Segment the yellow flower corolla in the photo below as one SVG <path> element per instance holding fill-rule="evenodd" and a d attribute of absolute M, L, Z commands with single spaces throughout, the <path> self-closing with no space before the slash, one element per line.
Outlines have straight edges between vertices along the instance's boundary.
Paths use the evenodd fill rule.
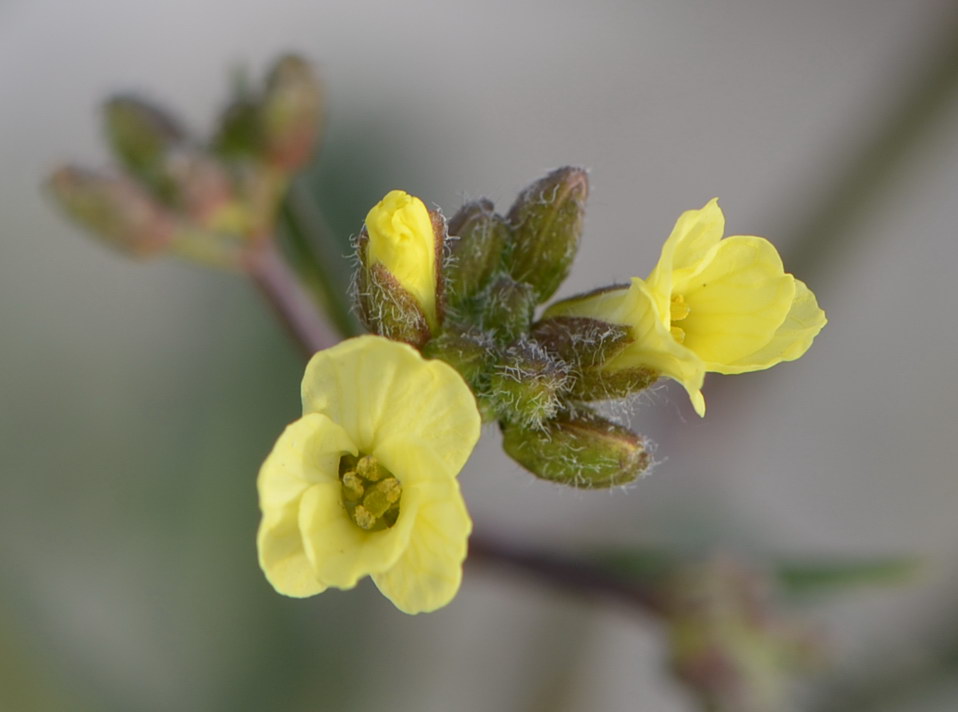
<path fill-rule="evenodd" d="M 705 402 L 701 392 L 705 372 L 734 374 L 765 369 L 783 361 L 795 360 L 805 353 L 827 320 L 807 285 L 785 272 L 778 252 L 767 239 L 751 236 L 724 237 L 725 218 L 715 198 L 700 209 L 687 211 L 680 217 L 662 250 L 659 261 L 646 281 L 635 277 L 627 287 L 609 289 L 559 302 L 548 309 L 545 316 L 583 316 L 631 327 L 635 341 L 604 364 L 602 369 L 648 368 L 677 381 L 685 388 L 698 415 L 705 415 Z"/>
<path fill-rule="evenodd" d="M 295 597 L 311 596 L 332 587 L 348 590 L 369 574 L 381 592 L 407 614 L 430 611 L 448 604 L 459 588 L 471 525 L 456 479 L 479 437 L 480 419 L 471 390 L 451 367 L 438 360 L 425 360 L 413 347 L 376 336 L 361 336 L 315 354 L 308 364 L 302 384 L 303 416 L 286 428 L 260 470 L 258 486 L 262 517 L 257 540 L 260 565 L 270 583 L 280 593 Z"/>
<path fill-rule="evenodd" d="M 365 222 L 368 238 L 365 258 L 368 266 L 382 264 L 404 289 L 411 294 L 422 309 L 429 327 L 434 329 L 437 325 L 436 291 L 437 287 L 437 239 L 429 211 L 421 200 L 400 190 L 392 190 L 369 211 Z"/>

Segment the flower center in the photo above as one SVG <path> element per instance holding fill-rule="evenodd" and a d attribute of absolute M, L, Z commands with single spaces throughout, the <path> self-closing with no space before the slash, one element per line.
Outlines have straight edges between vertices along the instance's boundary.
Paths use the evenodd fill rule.
<path fill-rule="evenodd" d="M 347 454 L 341 458 L 339 468 L 343 504 L 352 522 L 365 531 L 378 531 L 392 527 L 398 519 L 402 488 L 398 479 L 378 462 L 373 456 L 368 455 L 357 457 Z"/>
<path fill-rule="evenodd" d="M 680 321 L 688 317 L 690 310 L 684 299 L 684 295 L 678 294 L 671 297 L 670 313 L 671 317 L 671 327 L 670 332 L 674 339 L 680 344 L 684 342 L 686 334 L 685 330 L 675 325 L 675 322 Z"/>

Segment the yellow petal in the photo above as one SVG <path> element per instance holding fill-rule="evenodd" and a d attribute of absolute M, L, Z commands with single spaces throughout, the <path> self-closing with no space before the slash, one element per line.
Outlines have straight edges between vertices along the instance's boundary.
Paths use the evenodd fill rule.
<path fill-rule="evenodd" d="M 692 351 L 676 341 L 671 332 L 671 327 L 660 310 L 659 303 L 648 284 L 639 278 L 633 278 L 630 286 L 603 290 L 562 301 L 549 307 L 545 316 L 573 316 L 590 318 L 630 327 L 636 341 L 604 364 L 603 369 L 610 371 L 637 368 L 649 368 L 677 381 L 685 388 L 698 415 L 704 416 L 705 404 L 701 392 L 705 371 L 700 358 Z"/>
<path fill-rule="evenodd" d="M 422 499 L 407 547 L 392 567 L 386 571 L 373 574 L 373 579 L 380 591 L 401 610 L 411 614 L 432 611 L 449 603 L 459 589 L 462 573 L 462 564 L 467 552 L 467 541 L 472 525 L 455 480 L 423 483 L 417 487 L 422 490 Z"/>
<path fill-rule="evenodd" d="M 798 358 L 806 352 L 814 339 L 827 322 L 825 314 L 819 307 L 814 295 L 802 281 L 794 279 L 795 293 L 790 309 L 784 321 L 768 344 L 757 351 L 723 367 L 722 373 L 731 374 L 765 369 L 783 361 L 790 361 Z"/>
<path fill-rule="evenodd" d="M 685 389 L 698 415 L 704 417 L 705 405 L 701 391 L 705 370 L 702 362 L 694 352 L 673 338 L 670 328 L 663 322 L 650 289 L 640 278 L 633 278 L 627 297 L 629 322 L 636 340 L 621 353 L 609 361 L 605 367 L 609 369 L 639 367 L 651 368 L 662 375 L 678 381 Z"/>
<path fill-rule="evenodd" d="M 725 219 L 717 199 L 713 198 L 703 208 L 684 212 L 677 221 L 670 236 L 663 245 L 659 261 L 647 280 L 651 292 L 656 298 L 659 309 L 667 322 L 670 318 L 669 307 L 669 299 L 673 290 L 672 281 L 672 273 L 677 270 L 687 269 L 697 264 L 721 239 L 724 233 Z"/>
<path fill-rule="evenodd" d="M 287 427 L 261 468 L 257 483 L 263 517 L 258 531 L 257 544 L 260 565 L 269 581 L 279 593 L 296 597 L 305 597 L 322 592 L 327 586 L 317 578 L 314 568 L 307 558 L 298 522 L 301 497 L 311 483 L 324 480 L 338 482 L 338 462 L 344 452 L 355 454 L 355 448 L 345 431 L 324 415 L 314 413 L 305 416 Z"/>
<path fill-rule="evenodd" d="M 690 314 L 679 323 L 686 335 L 684 345 L 695 352 L 705 363 L 706 371 L 724 372 L 726 365 L 757 351 L 769 343 L 788 313 L 795 293 L 794 277 L 784 273 L 780 257 L 774 247 L 764 238 L 738 236 L 725 239 L 712 248 L 697 268 L 675 275 L 673 287 L 676 294 L 682 294 Z"/>
<path fill-rule="evenodd" d="M 306 556 L 297 516 L 298 500 L 264 517 L 258 530 L 257 543 L 259 563 L 267 579 L 277 592 L 292 597 L 307 597 L 323 592 L 327 587 L 316 576 L 314 568 Z"/>
<path fill-rule="evenodd" d="M 400 513 L 395 525 L 388 529 L 372 532 L 364 531 L 354 524 L 348 515 L 343 504 L 340 483 L 316 483 L 303 494 L 298 523 L 302 535 L 306 554 L 318 578 L 329 586 L 350 590 L 364 576 L 390 568 L 406 548 L 421 500 L 414 488 L 404 490 L 400 504 Z"/>
<path fill-rule="evenodd" d="M 410 477 L 454 477 L 463 466 L 478 439 L 481 423 L 474 397 L 469 388 L 454 369 L 439 360 L 425 360 L 413 347 L 376 336 L 364 336 L 349 340 L 315 355 L 307 367 L 302 387 L 304 412 L 322 412 L 344 427 L 363 453 L 375 455 L 404 485 L 411 484 Z M 421 461 L 437 463 L 436 467 L 424 470 L 418 466 Z M 403 452 L 409 452 L 409 462 L 403 461 Z"/>
<path fill-rule="evenodd" d="M 261 508 L 265 512 L 278 507 L 282 507 L 302 494 L 311 483 L 323 481 L 338 481 L 338 466 L 341 455 L 347 452 L 355 455 L 357 451 L 353 442 L 342 428 L 324 415 L 313 412 L 290 424 L 279 438 L 260 470 L 257 483 Z"/>
<path fill-rule="evenodd" d="M 433 327 L 437 325 L 436 304 L 437 271 L 436 258 L 436 237 L 430 214 L 421 200 L 400 190 L 393 190 L 368 212 L 365 223 L 369 238 L 366 253 L 367 265 L 382 264 L 415 299 L 422 307 L 428 323 Z"/>

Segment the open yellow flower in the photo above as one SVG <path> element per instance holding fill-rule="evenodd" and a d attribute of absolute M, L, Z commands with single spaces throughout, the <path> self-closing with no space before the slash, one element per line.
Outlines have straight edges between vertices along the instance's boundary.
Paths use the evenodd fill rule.
<path fill-rule="evenodd" d="M 437 239 L 432 217 L 423 202 L 418 198 L 400 190 L 392 190 L 368 212 L 365 223 L 368 239 L 365 258 L 369 268 L 381 263 L 388 272 L 414 299 L 420 307 L 430 328 L 435 329 L 438 322 L 436 298 L 439 260 L 441 247 Z"/>
<path fill-rule="evenodd" d="M 375 336 L 361 336 L 316 354 L 307 367 L 302 385 L 303 417 L 287 427 L 261 468 L 258 483 L 262 519 L 257 539 L 260 564 L 269 582 L 283 595 L 307 597 L 331 587 L 349 589 L 369 574 L 381 592 L 407 614 L 430 611 L 446 605 L 458 591 L 471 525 L 456 479 L 479 437 L 480 421 L 474 397 L 459 375 L 447 363 L 425 360 L 413 347 Z"/>
<path fill-rule="evenodd" d="M 704 415 L 705 405 L 701 390 L 705 372 L 733 374 L 766 369 L 782 361 L 794 360 L 804 354 L 827 321 L 812 292 L 799 280 L 785 272 L 776 248 L 763 237 L 734 236 L 723 239 L 725 219 L 715 198 L 701 209 L 684 212 L 662 249 L 660 259 L 647 280 L 633 278 L 630 285 L 602 290 L 560 302 L 547 309 L 546 316 L 572 316 L 592 318 L 629 327 L 635 340 L 601 366 L 609 372 L 645 367 L 680 382 L 686 390 L 698 415 Z"/>

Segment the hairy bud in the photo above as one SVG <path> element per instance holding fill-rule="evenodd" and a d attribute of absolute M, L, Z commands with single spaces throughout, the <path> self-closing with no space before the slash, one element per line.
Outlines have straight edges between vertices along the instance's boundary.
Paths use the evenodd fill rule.
<path fill-rule="evenodd" d="M 539 303 L 544 302 L 553 294 L 568 274 L 577 251 L 582 231 L 585 203 L 588 196 L 588 176 L 584 169 L 571 167 L 559 168 L 531 185 L 522 192 L 508 214 L 508 222 L 512 232 L 505 262 L 510 274 L 517 280 L 532 284 Z"/>
<path fill-rule="evenodd" d="M 497 279 L 483 294 L 481 302 L 477 307 L 479 318 L 484 328 L 489 329 L 499 343 L 508 344 L 516 340 L 522 335 L 528 332 L 535 308 L 536 298 L 532 286 L 523 282 L 517 282 L 506 274 Z"/>
<path fill-rule="evenodd" d="M 651 369 L 638 367 L 605 368 L 607 364 L 618 354 L 635 341 L 633 333 L 628 327 L 586 317 L 555 316 L 542 319 L 532 326 L 531 336 L 550 353 L 571 364 L 573 380 L 570 389 L 570 396 L 576 400 L 589 401 L 620 398 L 643 389 L 655 382 L 659 374 Z"/>
<path fill-rule="evenodd" d="M 489 394 L 499 416 L 503 421 L 519 423 L 524 427 L 539 427 L 558 412 L 569 382 L 567 365 L 550 357 L 539 345 L 527 340 L 521 340 L 507 349 L 492 371 L 489 386 Z"/>
<path fill-rule="evenodd" d="M 508 236 L 508 228 L 503 218 L 495 213 L 493 205 L 489 200 L 480 200 L 465 204 L 449 221 L 450 247 L 444 270 L 449 302 L 459 303 L 477 294 L 488 282 L 499 266 L 503 248 Z"/>
<path fill-rule="evenodd" d="M 442 293 L 439 273 L 445 235 L 445 225 L 441 214 L 427 209 L 420 199 L 398 190 L 393 190 L 370 211 L 356 244 L 360 263 L 357 277 L 357 297 L 361 319 L 372 332 L 421 347 L 439 327 L 441 320 Z"/>
<path fill-rule="evenodd" d="M 626 428 L 601 417 L 591 411 L 580 409 L 573 413 L 565 412 L 543 424 L 542 428 L 529 428 L 516 423 L 506 423 L 502 425 L 504 449 L 509 456 L 538 477 L 555 482 L 585 489 L 598 489 L 628 484 L 643 474 L 649 466 L 650 458 L 643 439 Z"/>

